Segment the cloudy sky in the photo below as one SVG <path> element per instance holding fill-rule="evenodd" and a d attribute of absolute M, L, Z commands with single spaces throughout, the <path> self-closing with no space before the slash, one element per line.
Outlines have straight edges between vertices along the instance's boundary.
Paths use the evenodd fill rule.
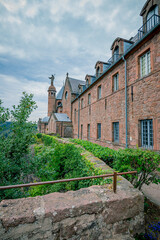
<path fill-rule="evenodd" d="M 116 37 L 122 37 L 128 39 L 136 34 L 138 29 L 142 24 L 142 20 L 139 14 L 146 0 L 52 0 L 0 0 L 0 98 L 4 103 L 4 107 L 10 107 L 14 104 L 18 104 L 23 91 L 34 94 L 34 100 L 37 102 L 38 108 L 31 116 L 31 120 L 37 121 L 39 117 L 43 117 L 47 115 L 47 89 L 50 83 L 48 77 L 55 73 L 55 85 L 58 93 L 64 81 L 67 73 L 72 77 L 84 80 L 86 74 L 95 74 L 94 66 L 97 60 L 107 61 L 111 56 L 110 46 Z"/>

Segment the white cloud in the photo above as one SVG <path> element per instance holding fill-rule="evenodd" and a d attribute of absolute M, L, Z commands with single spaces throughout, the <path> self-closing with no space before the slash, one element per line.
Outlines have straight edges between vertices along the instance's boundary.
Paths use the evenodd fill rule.
<path fill-rule="evenodd" d="M 16 16 L 8 15 L 10 16 L 2 16 L 1 14 L 0 18 L 0 22 L 2 23 L 6 23 L 7 24 L 8 23 L 14 25 L 14 24 L 18 24 L 18 25 L 22 24 L 22 22 L 20 18 Z"/>
<path fill-rule="evenodd" d="M 39 11 L 39 6 L 38 2 L 35 6 L 35 3 L 33 6 L 33 4 L 27 7 L 27 8 L 24 14 L 26 14 L 24 15 L 30 18 L 34 18 L 36 15 L 37 17 L 37 15 Z"/>
<path fill-rule="evenodd" d="M 11 47 L 7 45 L 0 45 L 0 54 L 6 54 L 12 56 L 16 58 L 23 59 L 27 56 L 26 55 L 23 49 L 19 49 L 17 48 L 16 50 L 15 46 Z"/>
<path fill-rule="evenodd" d="M 25 7 L 26 3 L 26 0 L 0 0 L 0 3 L 10 12 L 16 12 L 20 9 Z"/>
<path fill-rule="evenodd" d="M 29 0 L 0 0 L 0 56 L 0 61 L 1 67 L 0 74 L 0 97 L 3 97 L 4 101 L 7 106 L 18 103 L 18 99 L 20 98 L 23 91 L 32 92 L 39 107 L 34 117 L 37 121 L 36 115 L 42 117 L 46 115 L 47 109 L 47 90 L 49 83 L 46 78 L 51 74 L 56 73 L 55 85 L 58 92 L 65 78 L 66 72 L 69 72 L 70 76 L 75 78 L 84 79 L 86 74 L 94 74 L 95 71 L 94 66 L 97 60 L 107 61 L 111 56 L 110 46 L 117 36 L 129 39 L 131 36 L 136 34 L 137 29 L 141 24 L 139 15 L 140 8 L 146 0 L 141 0 L 143 3 L 138 0 L 123 0 L 119 1 L 101 0 L 96 1 L 94 0 Z"/>
<path fill-rule="evenodd" d="M 0 98 L 1 98 L 3 102 L 5 107 L 9 107 L 10 108 L 14 105 L 18 104 L 23 92 L 27 92 L 28 94 L 32 93 L 34 95 L 34 99 L 36 102 L 38 106 L 38 110 L 37 111 L 41 114 L 45 116 L 47 111 L 47 93 L 48 83 L 46 82 L 42 82 L 30 81 L 26 79 L 19 79 L 12 76 L 0 74 L 0 86 L 1 84 L 0 93 Z M 37 117 L 34 113 L 34 115 L 32 115 L 32 120 L 37 121 Z"/>

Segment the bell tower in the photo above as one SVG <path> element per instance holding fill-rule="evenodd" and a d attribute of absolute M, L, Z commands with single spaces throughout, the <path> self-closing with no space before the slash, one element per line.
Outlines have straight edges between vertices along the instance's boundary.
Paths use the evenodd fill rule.
<path fill-rule="evenodd" d="M 53 83 L 54 83 L 54 80 L 55 78 L 53 74 L 51 77 L 48 78 L 51 79 L 51 84 L 49 88 L 48 89 L 48 116 L 49 116 L 54 112 L 56 111 L 56 89 Z"/>

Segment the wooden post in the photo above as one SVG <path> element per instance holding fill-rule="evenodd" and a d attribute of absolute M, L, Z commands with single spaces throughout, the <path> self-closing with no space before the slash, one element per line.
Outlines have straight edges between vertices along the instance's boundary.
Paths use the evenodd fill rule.
<path fill-rule="evenodd" d="M 113 181 L 113 189 L 114 193 L 116 193 L 117 185 L 117 172 L 114 172 Z"/>

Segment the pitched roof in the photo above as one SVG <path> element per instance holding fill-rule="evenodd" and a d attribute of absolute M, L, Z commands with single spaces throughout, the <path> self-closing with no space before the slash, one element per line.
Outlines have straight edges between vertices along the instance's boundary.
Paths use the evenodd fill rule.
<path fill-rule="evenodd" d="M 71 122 L 71 121 L 67 114 L 63 113 L 54 113 L 55 118 L 56 116 L 57 121 L 67 122 Z"/>
<path fill-rule="evenodd" d="M 58 93 L 56 98 L 57 100 L 61 100 L 62 98 L 63 93 L 64 89 L 64 86 L 63 86 Z"/>
<path fill-rule="evenodd" d="M 41 121 L 41 122 L 48 123 L 49 117 L 44 117 Z"/>
<path fill-rule="evenodd" d="M 68 79 L 70 83 L 71 87 L 71 92 L 74 93 L 78 93 L 78 86 L 80 85 L 84 85 L 87 83 L 84 81 L 72 78 L 69 77 Z"/>

